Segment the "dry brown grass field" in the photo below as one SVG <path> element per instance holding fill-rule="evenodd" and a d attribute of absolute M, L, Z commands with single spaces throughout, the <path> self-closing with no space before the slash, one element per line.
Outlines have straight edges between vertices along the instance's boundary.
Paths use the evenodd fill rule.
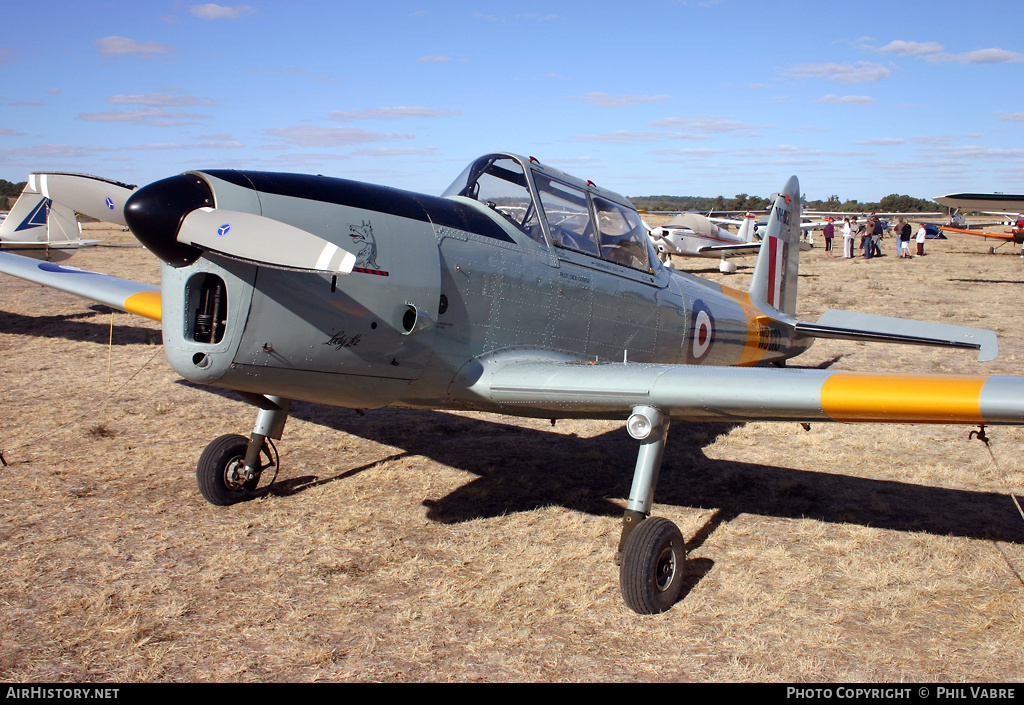
<path fill-rule="evenodd" d="M 665 615 L 641 617 L 624 607 L 613 560 L 637 447 L 618 422 L 532 421 L 481 414 L 384 409 L 365 413 L 298 402 L 279 442 L 282 466 L 273 491 L 258 501 L 221 509 L 207 504 L 195 490 L 194 464 L 207 441 L 224 433 L 249 433 L 255 412 L 232 394 L 183 382 L 160 354 L 157 324 L 0 275 L 0 446 L 9 465 L 0 471 L 0 679 L 7 682 L 160 681 L 670 681 L 686 682 L 1017 681 L 1024 665 L 1024 522 L 1010 496 L 1024 492 L 1023 429 L 989 427 L 990 449 L 957 426 L 765 423 L 672 425 L 654 513 L 677 522 L 689 542 L 689 581 L 681 601 Z M 926 257 L 900 261 L 888 237 L 884 259 L 826 259 L 821 245 L 802 256 L 798 313 L 810 321 L 831 307 L 993 328 L 1000 334 L 1000 357 L 983 365 L 966 352 L 821 340 L 794 365 L 859 370 L 1019 374 L 1024 356 L 1024 321 L 1017 315 L 1024 265 L 1008 246 L 990 256 L 989 241 L 964 236 L 928 243 Z M 92 229 L 104 244 L 81 252 L 68 264 L 158 283 L 158 265 L 125 232 Z M 677 265 L 738 287 L 748 286 L 752 260 L 731 276 L 718 275 L 716 262 L 675 260 Z"/>

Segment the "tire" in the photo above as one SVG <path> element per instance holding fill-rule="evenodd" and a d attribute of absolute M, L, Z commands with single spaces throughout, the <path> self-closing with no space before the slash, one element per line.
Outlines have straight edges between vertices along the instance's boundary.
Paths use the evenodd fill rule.
<path fill-rule="evenodd" d="M 248 438 L 234 434 L 228 434 L 211 441 L 204 450 L 197 464 L 196 477 L 198 488 L 203 497 L 211 504 L 219 506 L 227 506 L 252 499 L 259 481 L 259 476 L 244 483 L 231 482 L 229 471 L 243 463 L 248 445 Z"/>
<path fill-rule="evenodd" d="M 679 529 L 669 520 L 658 517 L 644 519 L 630 534 L 623 549 L 620 565 L 620 589 L 626 605 L 639 614 L 657 614 L 667 611 L 677 602 L 682 591 L 685 575 L 685 543 Z"/>

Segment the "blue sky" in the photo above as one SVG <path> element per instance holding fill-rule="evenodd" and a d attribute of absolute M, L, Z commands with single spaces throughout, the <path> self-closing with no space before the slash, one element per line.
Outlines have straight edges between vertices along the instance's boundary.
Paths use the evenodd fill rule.
<path fill-rule="evenodd" d="M 796 173 L 807 197 L 876 200 L 893 192 L 928 198 L 955 191 L 1024 192 L 1024 4 L 1013 2 L 783 2 L 660 0 L 637 3 L 425 0 L 364 2 L 264 1 L 225 5 L 174 1 L 51 2 L 8 2 L 0 29 L 0 178 L 21 182 L 31 170 L 76 170 L 139 185 L 189 169 L 223 167 L 325 174 L 439 194 L 472 158 L 491 151 L 519 152 L 625 195 L 769 195 Z"/>

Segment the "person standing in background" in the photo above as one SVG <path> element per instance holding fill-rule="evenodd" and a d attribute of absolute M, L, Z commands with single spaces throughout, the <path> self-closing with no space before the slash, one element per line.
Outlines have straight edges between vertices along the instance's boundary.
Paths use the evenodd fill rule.
<path fill-rule="evenodd" d="M 896 228 L 898 243 L 898 258 L 910 258 L 909 242 L 911 238 L 912 228 L 909 222 L 904 221 L 901 216 L 897 221 Z"/>

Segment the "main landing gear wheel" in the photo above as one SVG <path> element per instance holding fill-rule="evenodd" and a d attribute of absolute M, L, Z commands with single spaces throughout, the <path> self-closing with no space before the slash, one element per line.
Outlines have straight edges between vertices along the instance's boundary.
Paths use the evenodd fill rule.
<path fill-rule="evenodd" d="M 198 488 L 203 497 L 213 505 L 226 506 L 255 498 L 262 471 L 277 464 L 271 455 L 266 442 L 262 446 L 259 458 L 259 466 L 250 476 L 246 476 L 244 462 L 249 442 L 247 438 L 234 434 L 227 434 L 212 441 L 204 450 L 197 464 L 196 477 Z"/>
<path fill-rule="evenodd" d="M 658 517 L 651 517 L 642 521 L 629 535 L 623 548 L 620 565 L 620 588 L 624 600 L 631 609 L 640 614 L 657 614 L 667 611 L 677 602 L 682 590 L 685 571 L 685 543 L 679 529 L 669 520 Z"/>

